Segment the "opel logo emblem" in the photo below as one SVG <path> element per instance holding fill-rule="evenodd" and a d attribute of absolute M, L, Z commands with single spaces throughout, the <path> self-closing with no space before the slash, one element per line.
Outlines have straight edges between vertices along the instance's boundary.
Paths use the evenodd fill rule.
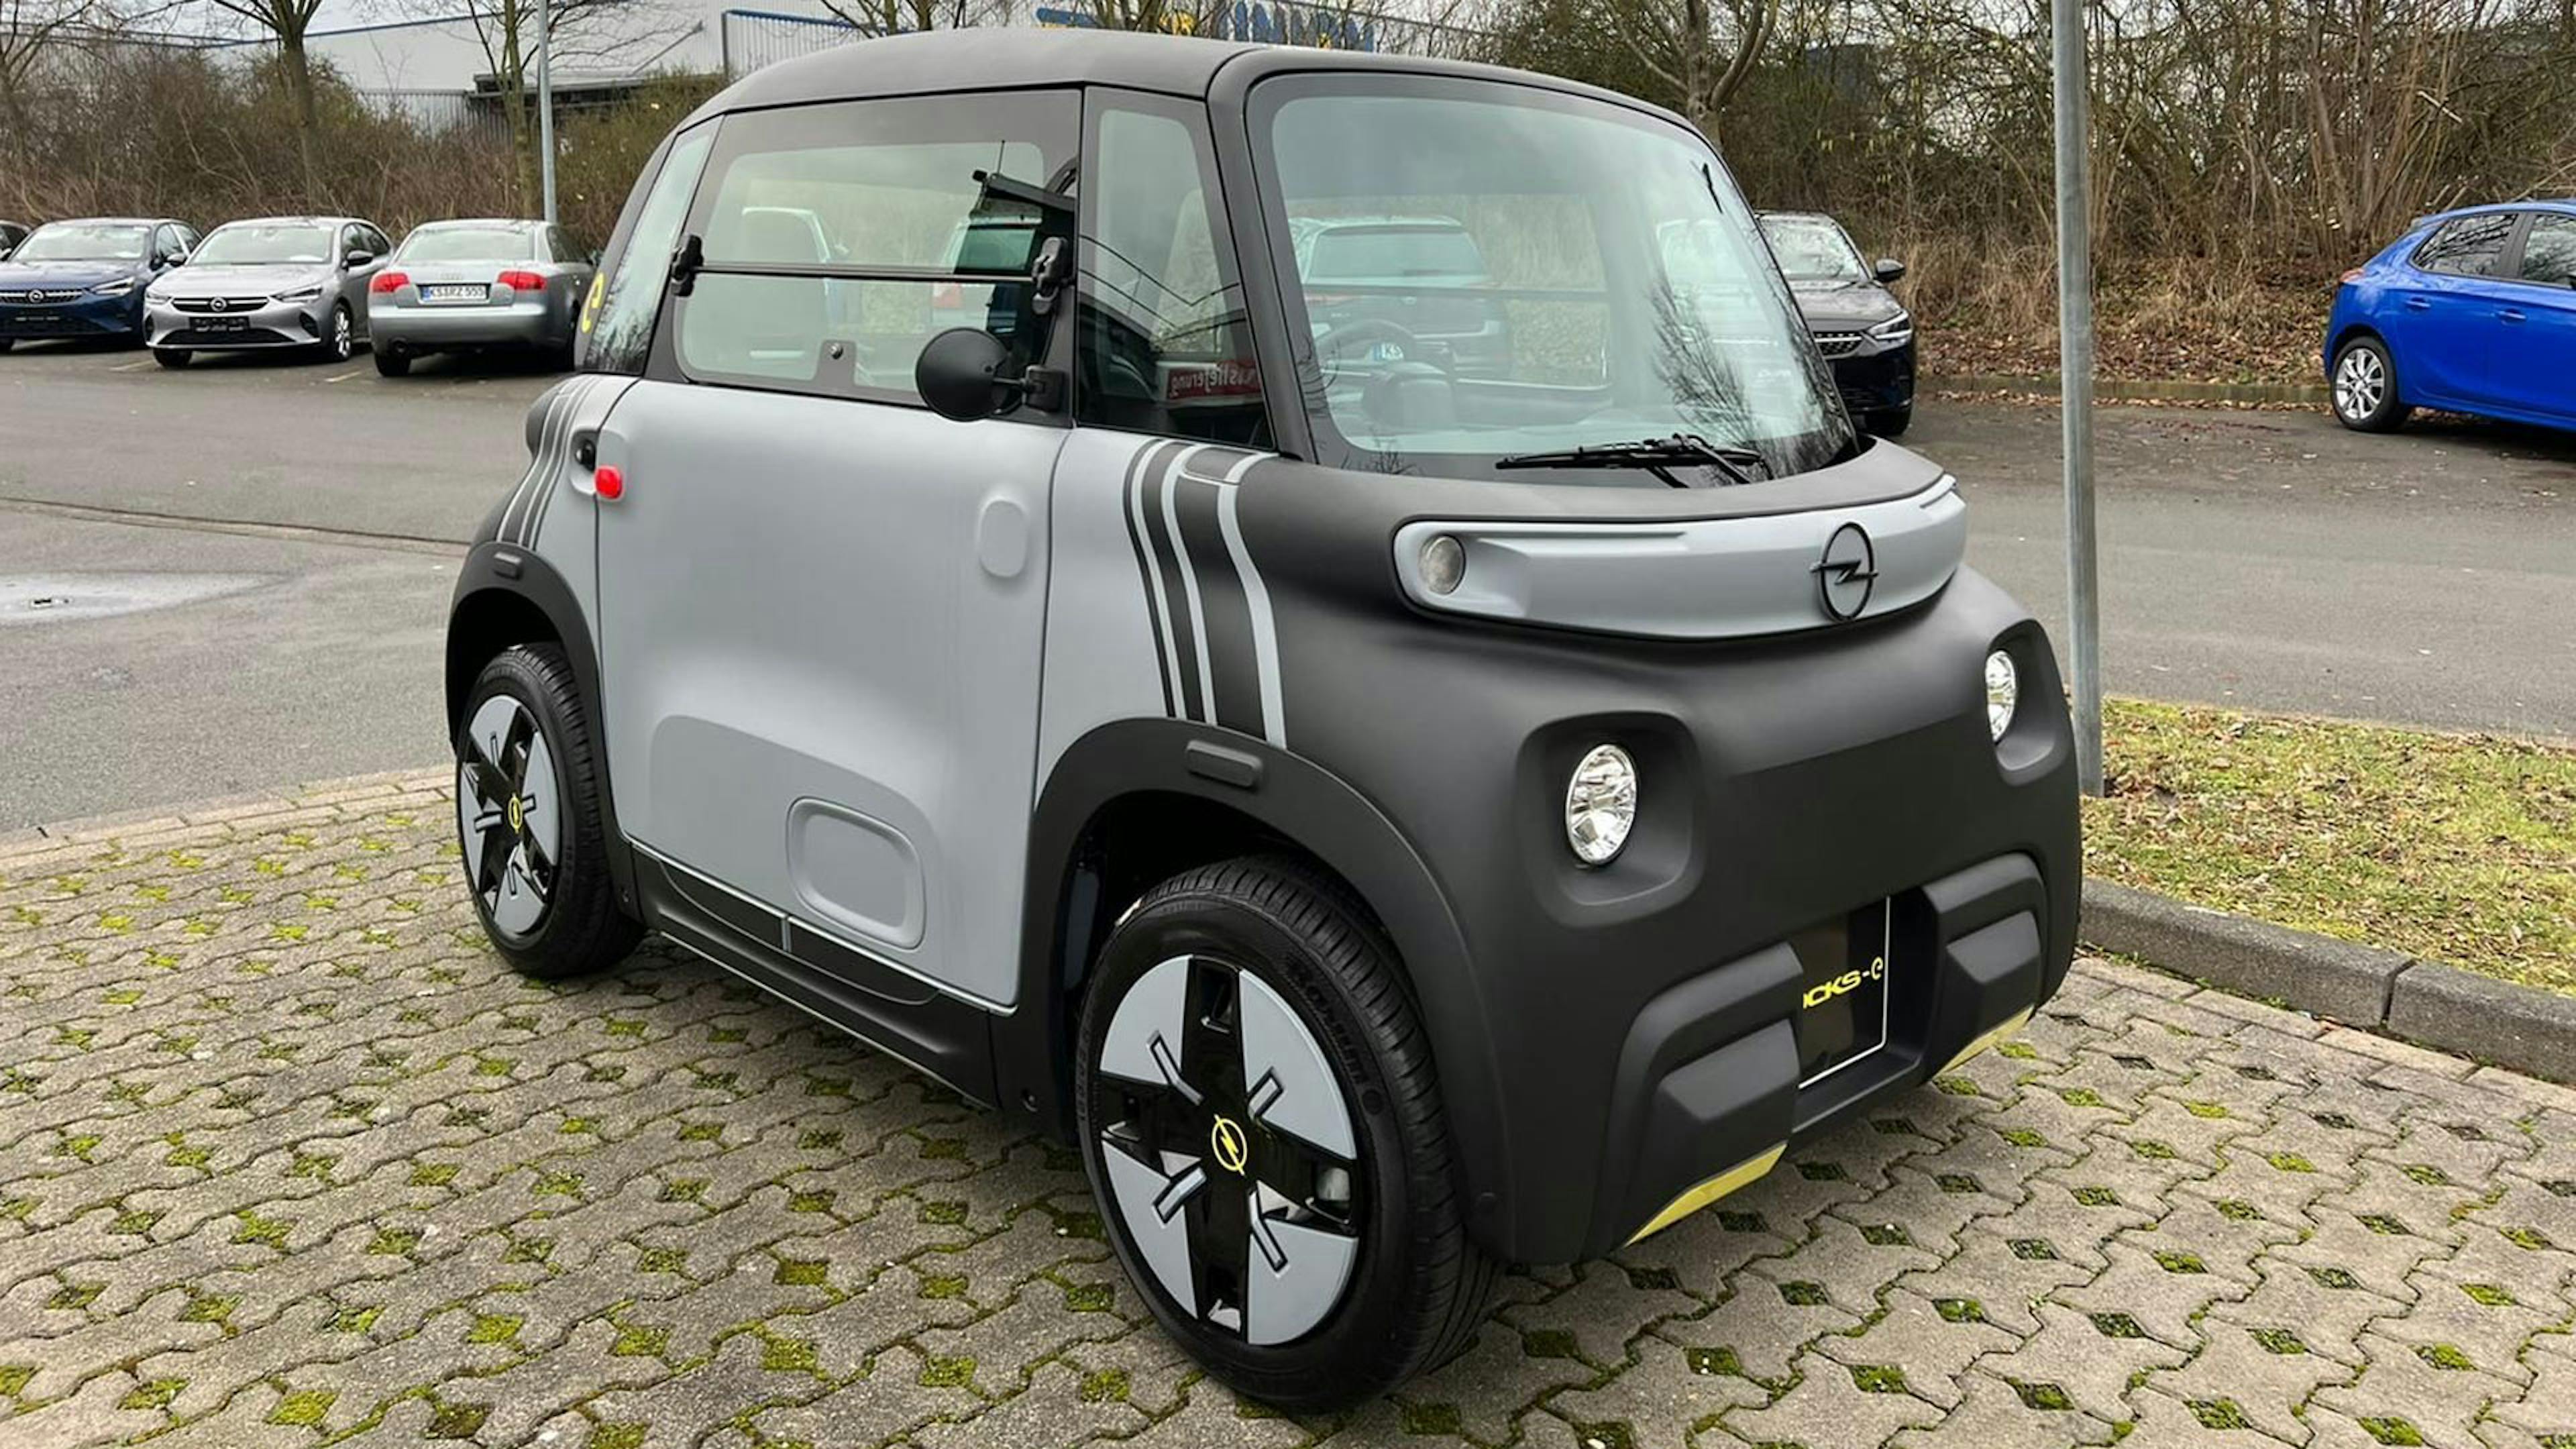
<path fill-rule="evenodd" d="M 507 808 L 508 825 L 514 834 L 525 834 L 525 817 L 522 799 L 515 795 L 510 798 Z"/>
<path fill-rule="evenodd" d="M 1248 1141 L 1242 1127 L 1231 1119 L 1218 1115 L 1213 1122 L 1210 1135 L 1212 1152 L 1219 1165 L 1229 1172 L 1242 1176 L 1248 1163 Z"/>
<path fill-rule="evenodd" d="M 1873 545 L 1866 531 L 1857 523 L 1847 521 L 1830 536 L 1818 563 L 1810 568 L 1818 582 L 1820 606 L 1829 620 L 1839 623 L 1857 619 L 1868 605 L 1877 575 Z"/>
<path fill-rule="evenodd" d="M 222 297 L 216 297 L 209 300 L 207 309 L 212 312 L 226 312 L 229 308 L 229 301 Z"/>

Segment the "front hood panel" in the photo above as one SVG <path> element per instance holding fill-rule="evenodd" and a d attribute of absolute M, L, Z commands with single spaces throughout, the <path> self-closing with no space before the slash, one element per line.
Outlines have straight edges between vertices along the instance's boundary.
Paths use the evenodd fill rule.
<path fill-rule="evenodd" d="M 1864 328 L 1902 315 L 1904 308 L 1886 289 L 1873 283 L 1809 283 L 1792 286 L 1801 315 L 1811 330 Z"/>
<path fill-rule="evenodd" d="M 166 276 L 156 290 L 170 297 L 191 297 L 269 295 L 296 290 L 328 280 L 328 273 L 320 272 L 307 265 L 200 265 L 191 263 Z"/>
<path fill-rule="evenodd" d="M 0 262 L 0 290 L 32 288 L 74 290 L 82 289 L 133 275 L 133 270 L 121 264 L 90 261 L 35 261 L 26 263 Z"/>

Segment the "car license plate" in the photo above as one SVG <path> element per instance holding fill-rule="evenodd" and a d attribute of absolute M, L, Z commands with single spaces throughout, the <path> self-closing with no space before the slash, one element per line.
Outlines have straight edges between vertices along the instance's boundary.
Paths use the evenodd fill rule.
<path fill-rule="evenodd" d="M 1884 899 L 1838 920 L 1795 934 L 1790 943 L 1802 966 L 1802 995 L 1796 1033 L 1800 1053 L 1801 1087 L 1809 1085 L 1879 1050 L 1887 1040 L 1892 912 Z"/>
<path fill-rule="evenodd" d="M 202 318 L 195 323 L 195 330 L 210 332 L 236 332 L 248 330 L 249 319 L 242 317 L 216 317 L 210 316 Z"/>
<path fill-rule="evenodd" d="M 422 300 L 433 303 L 477 303 L 485 301 L 488 295 L 488 284 L 424 284 L 421 289 Z"/>

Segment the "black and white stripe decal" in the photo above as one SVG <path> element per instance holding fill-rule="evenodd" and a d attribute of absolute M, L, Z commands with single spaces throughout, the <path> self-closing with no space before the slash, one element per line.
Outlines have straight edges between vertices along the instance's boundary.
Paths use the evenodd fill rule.
<path fill-rule="evenodd" d="M 544 515 L 557 491 L 554 485 L 566 460 L 570 436 L 585 399 L 605 377 L 596 374 L 571 377 L 555 389 L 549 398 L 531 464 L 506 505 L 497 534 L 499 541 L 533 548 Z"/>
<path fill-rule="evenodd" d="M 1232 729 L 1286 747 L 1276 634 L 1268 592 L 1244 545 L 1237 512 L 1238 483 L 1266 455 L 1208 445 L 1161 441 L 1141 449 L 1131 464 L 1125 487 L 1128 529 L 1153 619 L 1167 714 Z"/>

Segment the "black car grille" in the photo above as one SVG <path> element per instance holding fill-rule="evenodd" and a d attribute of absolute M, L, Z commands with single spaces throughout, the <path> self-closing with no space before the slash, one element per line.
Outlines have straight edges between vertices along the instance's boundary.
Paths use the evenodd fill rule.
<path fill-rule="evenodd" d="M 231 297 L 227 298 L 174 298 L 170 304 L 177 310 L 186 313 L 237 313 L 254 311 L 269 305 L 268 297 Z"/>
<path fill-rule="evenodd" d="M 0 304 L 19 305 L 59 305 L 71 303 L 81 298 L 86 289 L 79 288 L 0 289 Z"/>
<path fill-rule="evenodd" d="M 1855 352 L 1863 345 L 1865 338 L 1863 333 L 1855 331 L 1818 331 L 1813 334 L 1814 339 L 1823 355 L 1828 358 L 1845 356 Z"/>

